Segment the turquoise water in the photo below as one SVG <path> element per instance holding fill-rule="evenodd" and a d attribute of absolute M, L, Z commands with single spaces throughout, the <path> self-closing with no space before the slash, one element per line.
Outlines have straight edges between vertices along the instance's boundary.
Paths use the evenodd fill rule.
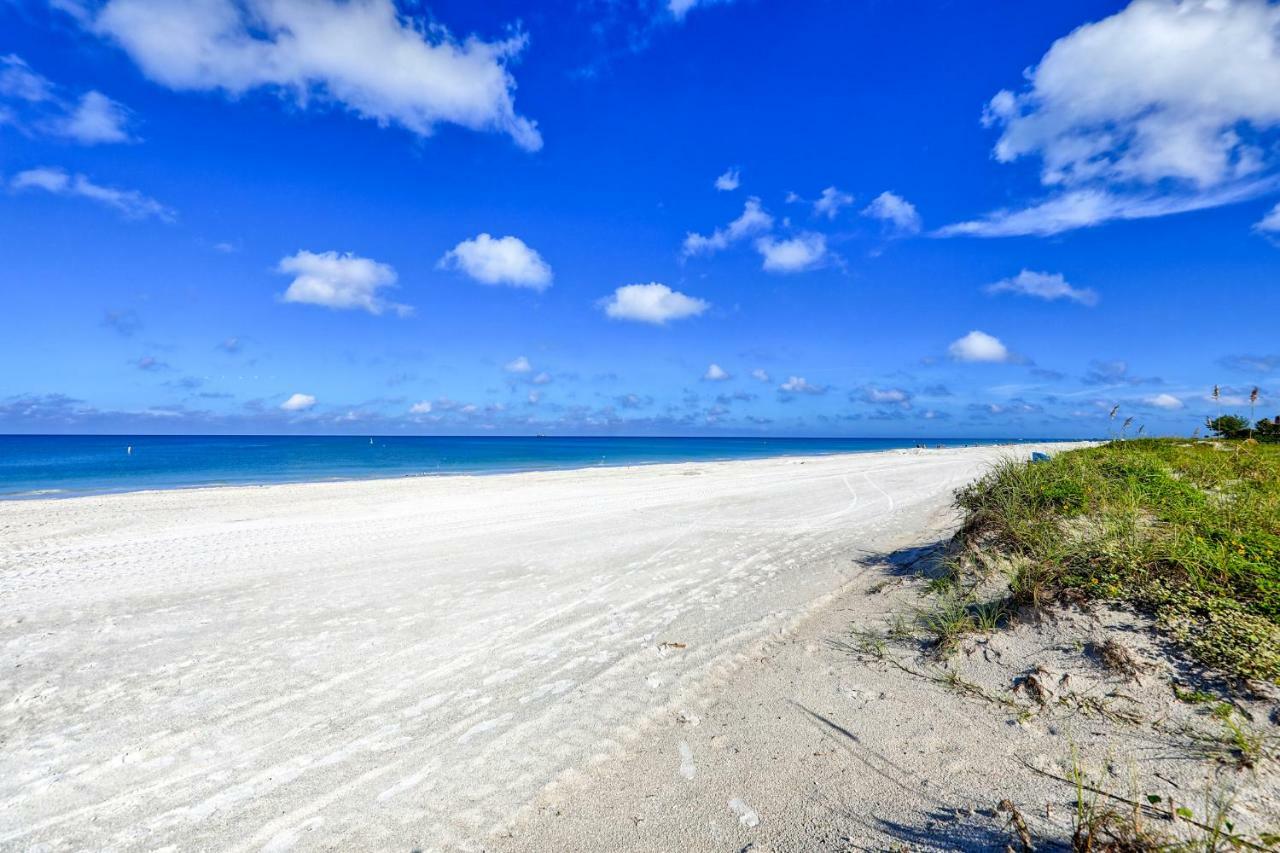
<path fill-rule="evenodd" d="M 330 437 L 258 436 L 56 436 L 0 435 L 0 497 L 31 497 L 229 484 L 258 484 L 417 475 L 508 472 L 670 462 L 745 459 L 784 455 L 817 455 L 914 447 L 916 439 L 550 437 Z M 994 441 L 929 439 L 929 446 L 990 443 Z"/>

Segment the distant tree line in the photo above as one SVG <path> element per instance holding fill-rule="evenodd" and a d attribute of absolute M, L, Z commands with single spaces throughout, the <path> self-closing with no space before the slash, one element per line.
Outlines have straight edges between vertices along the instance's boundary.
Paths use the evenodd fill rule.
<path fill-rule="evenodd" d="M 1217 437 L 1232 439 L 1246 439 L 1251 437 L 1259 441 L 1280 442 L 1280 413 L 1271 419 L 1265 418 L 1257 421 L 1251 428 L 1249 420 L 1241 415 L 1228 414 L 1206 419 L 1205 427 Z"/>

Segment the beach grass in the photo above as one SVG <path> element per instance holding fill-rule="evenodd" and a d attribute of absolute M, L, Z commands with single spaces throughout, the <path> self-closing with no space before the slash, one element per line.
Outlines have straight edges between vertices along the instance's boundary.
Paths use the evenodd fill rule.
<path fill-rule="evenodd" d="M 1042 606 L 1055 601 L 1113 600 L 1131 603 L 1156 614 L 1160 628 L 1198 662 L 1241 679 L 1280 682 L 1280 446 L 1240 441 L 1126 440 L 1062 453 L 1045 462 L 1010 460 L 998 464 L 988 475 L 957 493 L 957 505 L 965 514 L 951 576 L 973 569 L 1004 571 L 1009 580 L 1009 607 Z M 995 625 L 953 602 L 937 622 L 937 635 L 948 642 L 966 622 L 979 630 Z"/>

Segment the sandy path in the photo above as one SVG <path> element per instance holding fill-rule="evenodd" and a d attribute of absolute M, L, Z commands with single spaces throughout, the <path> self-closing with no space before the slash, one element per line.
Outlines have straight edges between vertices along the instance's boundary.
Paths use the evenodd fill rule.
<path fill-rule="evenodd" d="M 671 707 L 754 642 L 789 625 L 812 603 L 845 582 L 862 554 L 891 548 L 947 505 L 952 489 L 1010 450 L 975 448 L 530 474 L 155 492 L 67 500 L 0 503 L 0 847 L 141 849 L 434 848 L 478 847 L 551 782 L 616 751 L 646 720 Z"/>

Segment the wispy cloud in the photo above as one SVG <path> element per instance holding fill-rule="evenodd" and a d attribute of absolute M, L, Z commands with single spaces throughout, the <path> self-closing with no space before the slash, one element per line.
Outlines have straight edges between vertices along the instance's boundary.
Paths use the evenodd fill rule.
<path fill-rule="evenodd" d="M 1013 417 L 1042 413 L 1045 409 L 1039 404 L 1029 402 L 1020 398 L 1016 398 L 998 403 L 972 403 L 967 406 L 967 410 L 973 415 L 984 417 L 998 416 Z"/>
<path fill-rule="evenodd" d="M 20 57 L 13 53 L 0 58 L 0 99 L 30 103 L 45 103 L 56 99 L 55 87 L 51 80 L 36 72 Z"/>
<path fill-rule="evenodd" d="M 853 204 L 854 196 L 838 189 L 834 186 L 829 186 L 823 190 L 820 197 L 813 203 L 814 214 L 821 216 L 833 221 L 842 209 Z"/>
<path fill-rule="evenodd" d="M 1156 385 L 1161 384 L 1163 380 L 1158 377 L 1143 377 L 1134 375 L 1130 370 L 1127 362 L 1122 360 L 1095 360 L 1090 363 L 1090 369 L 1081 380 L 1087 385 L 1110 386 L 1152 384 Z"/>
<path fill-rule="evenodd" d="M 10 186 L 14 191 L 41 191 L 60 196 L 82 198 L 111 208 L 130 219 L 155 218 L 165 222 L 173 222 L 177 215 L 172 209 L 137 191 L 108 187 L 95 183 L 83 174 L 72 174 L 60 168 L 52 167 L 41 167 L 20 172 L 11 179 Z"/>
<path fill-rule="evenodd" d="M 1269 236 L 1274 235 L 1280 235 L 1280 204 L 1277 204 L 1260 220 L 1253 226 L 1255 231 Z"/>
<path fill-rule="evenodd" d="M 1280 369 L 1280 354 L 1261 355 L 1245 354 L 1224 356 L 1219 362 L 1225 367 L 1234 371 L 1246 373 L 1269 373 Z"/>
<path fill-rule="evenodd" d="M 671 16 L 678 21 L 683 20 L 688 13 L 695 8 L 716 5 L 724 5 L 733 2 L 733 0 L 666 0 L 666 7 Z"/>
<path fill-rule="evenodd" d="M 103 326 L 111 329 L 124 337 L 131 337 L 141 330 L 142 323 L 136 312 L 129 310 L 107 310 L 104 314 L 102 322 Z"/>
<path fill-rule="evenodd" d="M 170 369 L 170 365 L 154 356 L 148 355 L 139 358 L 132 363 L 140 370 L 150 372 L 162 371 Z"/>
<path fill-rule="evenodd" d="M 1037 298 L 1048 301 L 1064 299 L 1088 306 L 1095 306 L 1098 302 L 1098 295 L 1094 290 L 1086 288 L 1076 288 L 1070 285 L 1062 274 L 1052 274 L 1024 269 L 1015 276 L 1001 280 L 986 286 L 984 290 L 989 294 L 1009 293 Z"/>
<path fill-rule="evenodd" d="M 689 232 L 686 236 L 682 249 L 684 256 L 709 255 L 727 248 L 732 244 L 753 235 L 765 232 L 771 229 L 774 223 L 773 217 L 764 210 L 760 198 L 752 196 L 745 203 L 743 213 L 725 227 L 715 229 L 711 235 L 707 236 L 694 232 Z"/>
<path fill-rule="evenodd" d="M 533 369 L 532 364 L 526 356 L 521 355 L 505 364 L 503 369 L 509 373 L 518 374 L 529 374 Z"/>
<path fill-rule="evenodd" d="M 883 388 L 875 386 L 866 386 L 854 395 L 850 395 L 851 399 L 879 406 L 888 406 L 906 409 L 911 409 L 912 394 L 908 390 L 900 388 Z"/>
<path fill-rule="evenodd" d="M 792 375 L 778 387 L 781 397 L 788 397 L 799 394 L 810 395 L 822 395 L 828 393 L 829 387 L 824 385 L 813 384 L 803 377 Z"/>
<path fill-rule="evenodd" d="M 875 198 L 861 213 L 865 216 L 880 220 L 889 224 L 895 233 L 903 236 L 916 234 L 922 229 L 922 218 L 913 204 L 891 191 L 885 191 Z"/>
<path fill-rule="evenodd" d="M 129 113 L 122 105 L 97 91 L 89 91 L 83 95 L 69 113 L 54 124 L 59 134 L 85 144 L 129 142 L 132 137 L 128 131 Z"/>
<path fill-rule="evenodd" d="M 77 95 L 67 94 L 62 87 L 35 71 L 19 55 L 0 56 L 0 104 L 7 105 L 11 122 L 28 134 L 56 137 L 87 145 L 134 141 L 129 129 L 131 118 L 129 109 L 95 89 Z"/>
<path fill-rule="evenodd" d="M 638 409 L 650 406 L 654 403 L 653 397 L 646 395 L 640 395 L 633 393 L 629 393 L 614 397 L 615 402 L 620 408 L 629 409 Z"/>
<path fill-rule="evenodd" d="M 1125 193 L 1102 189 L 1084 189 L 1065 192 L 1024 208 L 1003 209 L 992 212 L 979 219 L 952 224 L 939 229 L 932 234 L 941 237 L 965 236 L 986 237 L 1025 236 L 1050 236 L 1075 229 L 1097 226 L 1113 220 L 1138 220 L 1222 206 L 1255 198 L 1280 188 L 1280 179 L 1267 177 L 1201 192 L 1164 193 L 1150 192 Z"/>

